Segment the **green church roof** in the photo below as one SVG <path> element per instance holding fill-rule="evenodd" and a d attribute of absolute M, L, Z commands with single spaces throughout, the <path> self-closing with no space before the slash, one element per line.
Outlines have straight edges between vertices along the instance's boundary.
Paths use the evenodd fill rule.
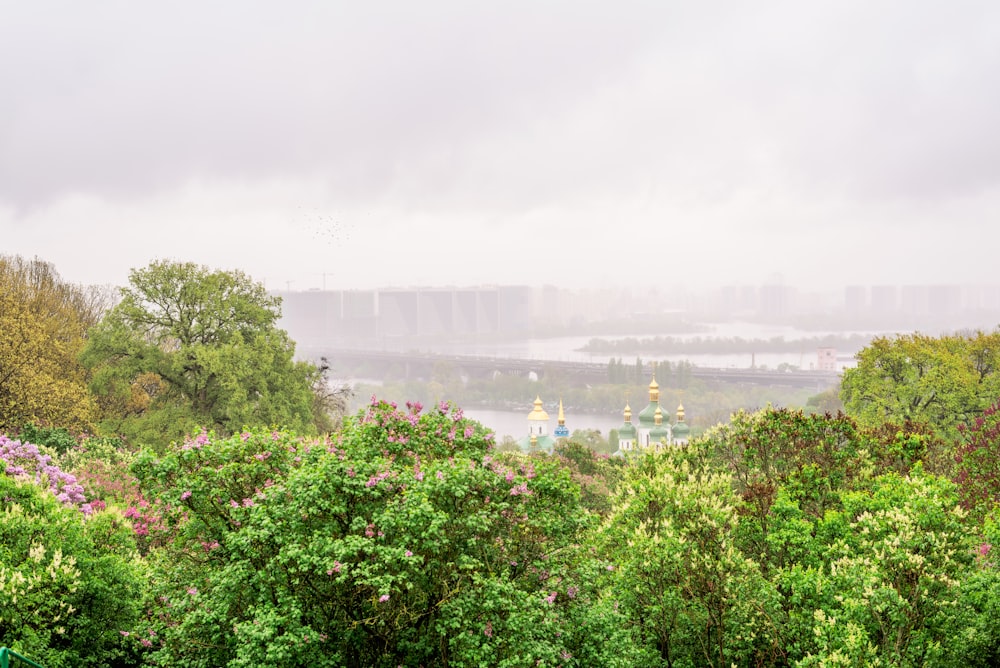
<path fill-rule="evenodd" d="M 654 427 L 649 432 L 651 444 L 659 444 L 663 439 L 669 442 L 670 436 L 670 431 L 662 424 Z"/>
<path fill-rule="evenodd" d="M 639 424 L 645 427 L 652 427 L 655 422 L 655 414 L 659 404 L 651 401 L 639 414 Z"/>
<path fill-rule="evenodd" d="M 524 437 L 516 442 L 520 450 L 525 453 L 538 452 L 542 452 L 551 453 L 556 445 L 556 439 L 546 433 L 545 435 L 535 436 L 535 443 L 531 444 L 531 436 Z"/>

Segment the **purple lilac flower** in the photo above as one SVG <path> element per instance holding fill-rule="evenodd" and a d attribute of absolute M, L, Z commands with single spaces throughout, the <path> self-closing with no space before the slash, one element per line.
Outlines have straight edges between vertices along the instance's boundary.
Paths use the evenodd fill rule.
<path fill-rule="evenodd" d="M 78 484 L 74 476 L 61 470 L 52 460 L 50 456 L 40 452 L 37 445 L 12 439 L 0 434 L 0 464 L 7 475 L 18 477 L 34 475 L 34 482 L 39 485 L 48 487 L 49 491 L 59 499 L 62 504 L 78 507 L 86 515 L 94 508 L 87 503 L 82 486 Z"/>

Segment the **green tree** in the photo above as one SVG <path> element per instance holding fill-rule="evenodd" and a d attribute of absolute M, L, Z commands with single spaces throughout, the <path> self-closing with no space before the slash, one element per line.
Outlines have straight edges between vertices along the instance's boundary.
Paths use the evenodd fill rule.
<path fill-rule="evenodd" d="M 609 448 L 608 442 L 601 434 L 600 430 L 588 428 L 582 429 L 575 429 L 572 433 L 569 440 L 588 448 L 595 453 L 610 454 L 615 451 Z"/>
<path fill-rule="evenodd" d="M 320 373 L 313 364 L 294 361 L 294 344 L 276 324 L 280 314 L 280 298 L 269 296 L 263 287 L 239 271 L 213 271 L 197 264 L 159 261 L 130 273 L 129 286 L 121 290 L 121 302 L 92 330 L 81 360 L 93 371 L 92 387 L 102 403 L 105 428 L 138 441 L 160 445 L 189 433 L 195 424 L 231 433 L 247 425 L 279 424 L 306 432 L 314 431 L 316 403 L 313 386 Z"/>
<path fill-rule="evenodd" d="M 873 479 L 866 489 L 844 493 L 842 511 L 830 512 L 803 533 L 815 535 L 819 541 L 810 551 L 820 559 L 817 565 L 792 565 L 776 575 L 780 588 L 788 593 L 788 643 L 804 665 L 891 665 L 895 666 L 968 665 L 945 658 L 965 654 L 969 635 L 955 632 L 956 627 L 977 625 L 960 605 L 963 581 L 972 576 L 973 540 L 965 523 L 965 514 L 957 504 L 955 485 L 943 478 L 925 473 L 918 464 L 906 478 L 893 472 Z"/>
<path fill-rule="evenodd" d="M 775 620 L 779 617 L 778 595 L 773 585 L 762 577 L 758 565 L 742 554 L 733 537 L 739 520 L 738 503 L 729 474 L 699 466 L 679 448 L 669 448 L 662 452 L 644 454 L 632 462 L 619 486 L 612 511 L 601 534 L 600 543 L 608 561 L 610 591 L 622 608 L 640 653 L 633 665 L 702 665 L 706 666 L 767 665 L 774 663 L 781 652 Z"/>
<path fill-rule="evenodd" d="M 86 429 L 95 417 L 95 404 L 87 389 L 87 374 L 77 360 L 87 329 L 99 319 L 103 305 L 100 292 L 65 283 L 50 263 L 0 255 L 0 431 L 15 431 L 30 423 L 64 427 L 76 432 Z"/>
<path fill-rule="evenodd" d="M 568 559 L 585 525 L 578 492 L 566 472 L 546 458 L 505 457 L 492 451 L 492 434 L 446 404 L 425 412 L 418 405 L 402 409 L 376 400 L 357 416 L 348 419 L 335 440 L 309 441 L 284 433 L 257 430 L 222 440 L 203 433 L 158 458 L 147 452 L 135 466 L 144 490 L 162 513 L 172 541 L 149 554 L 161 574 L 150 596 L 150 617 L 164 643 L 152 659 L 166 665 L 215 666 L 255 666 L 268 661 L 290 666 L 494 665 L 499 666 L 556 665 L 563 654 L 574 654 L 575 631 L 567 621 L 574 582 Z"/>
<path fill-rule="evenodd" d="M 847 412 L 865 426 L 877 426 L 883 422 L 903 423 L 910 421 L 927 423 L 951 440 L 958 438 L 957 425 L 969 423 L 985 410 L 1000 394 L 1000 332 L 985 333 L 980 331 L 969 335 L 950 335 L 936 338 L 918 334 L 890 338 L 878 337 L 857 354 L 857 367 L 845 371 L 842 383 L 841 397 Z"/>

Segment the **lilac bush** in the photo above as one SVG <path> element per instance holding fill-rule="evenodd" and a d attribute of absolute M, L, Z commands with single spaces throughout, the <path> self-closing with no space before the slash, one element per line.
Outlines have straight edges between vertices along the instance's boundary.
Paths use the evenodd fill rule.
<path fill-rule="evenodd" d="M 6 475 L 17 478 L 33 479 L 36 484 L 48 487 L 49 491 L 64 505 L 76 507 L 86 515 L 92 514 L 92 505 L 86 501 L 83 488 L 77 481 L 76 477 L 62 470 L 51 456 L 41 451 L 38 446 L 29 442 L 12 439 L 5 435 L 0 435 L 0 463 L 4 468 Z"/>

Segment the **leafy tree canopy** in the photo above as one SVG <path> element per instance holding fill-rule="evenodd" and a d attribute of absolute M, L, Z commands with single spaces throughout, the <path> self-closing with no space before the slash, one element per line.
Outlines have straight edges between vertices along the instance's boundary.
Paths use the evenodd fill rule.
<path fill-rule="evenodd" d="M 566 562 L 585 524 L 577 489 L 554 463 L 494 454 L 491 434 L 445 403 L 426 412 L 415 404 L 404 410 L 375 400 L 361 415 L 349 420 L 336 439 L 309 442 L 286 432 L 251 431 L 222 440 L 205 433 L 169 450 L 161 459 L 146 454 L 137 462 L 136 471 L 172 541 L 149 554 L 162 574 L 150 598 L 150 618 L 159 639 L 153 659 L 165 665 L 254 666 L 264 661 L 293 666 L 501 665 L 557 665 L 562 654 L 575 654 L 575 626 L 564 617 L 577 589 Z"/>
<path fill-rule="evenodd" d="M 263 287 L 239 271 L 216 271 L 191 263 L 156 261 L 145 268 L 131 271 L 129 285 L 121 290 L 121 301 L 92 332 L 81 359 L 94 372 L 92 387 L 101 404 L 105 427 L 132 439 L 160 446 L 189 432 L 195 424 L 230 433 L 250 424 L 279 424 L 307 432 L 314 431 L 314 396 L 311 388 L 319 373 L 314 365 L 293 360 L 294 344 L 276 324 L 280 314 L 280 299 L 267 294 Z"/>
<path fill-rule="evenodd" d="M 99 319 L 102 307 L 100 292 L 65 283 L 50 264 L 37 260 L 0 256 L 0 431 L 15 431 L 30 423 L 57 425 L 76 431 L 87 429 L 94 416 L 94 405 L 88 393 L 86 373 L 77 360 L 87 329 Z"/>
<path fill-rule="evenodd" d="M 952 439 L 957 438 L 957 425 L 974 421 L 1000 394 L 1000 331 L 985 333 L 980 331 L 972 334 L 935 337 L 918 334 L 890 338 L 884 337 L 877 338 L 857 355 L 857 368 L 845 370 L 841 395 L 847 412 L 865 426 L 875 427 L 884 422 L 903 423 L 907 421 L 921 422 L 931 425 L 942 435 Z"/>

